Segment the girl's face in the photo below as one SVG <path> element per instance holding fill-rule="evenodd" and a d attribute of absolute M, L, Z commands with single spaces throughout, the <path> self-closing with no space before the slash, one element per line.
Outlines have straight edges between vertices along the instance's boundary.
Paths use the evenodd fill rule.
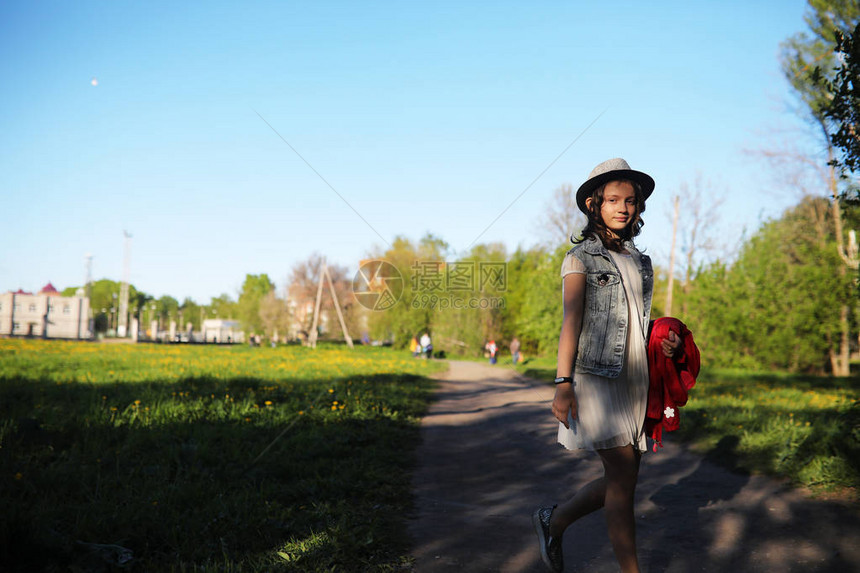
<path fill-rule="evenodd" d="M 604 197 L 600 213 L 603 222 L 607 229 L 616 234 L 621 231 L 635 220 L 636 214 L 637 202 L 634 189 L 631 183 L 624 181 L 610 181 L 604 187 Z M 590 207 L 591 198 L 586 200 Z"/>

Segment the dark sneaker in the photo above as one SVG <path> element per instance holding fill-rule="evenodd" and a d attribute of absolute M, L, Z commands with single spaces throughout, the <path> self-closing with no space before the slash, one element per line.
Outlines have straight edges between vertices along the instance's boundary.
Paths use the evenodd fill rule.
<path fill-rule="evenodd" d="M 556 506 L 550 508 L 538 508 L 533 515 L 533 523 L 540 542 L 540 551 L 542 560 L 553 573 L 560 573 L 564 570 L 562 548 L 562 538 L 557 539 L 550 536 L 549 527 L 551 515 Z"/>

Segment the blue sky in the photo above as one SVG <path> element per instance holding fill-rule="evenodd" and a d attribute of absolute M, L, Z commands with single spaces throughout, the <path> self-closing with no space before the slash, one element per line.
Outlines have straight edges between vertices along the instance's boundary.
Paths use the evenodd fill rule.
<path fill-rule="evenodd" d="M 540 241 L 539 218 L 554 189 L 565 182 L 578 186 L 597 162 L 619 155 L 657 180 L 640 242 L 659 264 L 668 252 L 670 197 L 699 171 L 725 199 L 719 229 L 728 241 L 793 203 L 795 195 L 772 193 L 768 167 L 748 151 L 768 146 L 763 133 L 795 121 L 784 109 L 790 95 L 778 67 L 779 42 L 803 29 L 804 1 L 783 0 L 766 2 L 601 2 L 477 2 L 473 3 L 289 2 L 256 3 L 6 2 L 0 5 L 0 290 L 37 290 L 50 280 L 59 288 L 84 282 L 84 255 L 92 253 L 94 278 L 121 279 L 124 228 L 133 234 L 130 281 L 147 293 L 206 301 L 224 291 L 234 296 L 246 273 L 267 273 L 281 287 L 294 263 L 316 251 L 354 271 L 359 260 L 402 234 L 416 240 L 429 231 L 447 241 L 455 252 L 466 248 L 597 116 L 601 116 L 479 240 L 504 242 L 510 250 Z M 323 180 L 261 119 L 260 115 L 322 176 Z"/>

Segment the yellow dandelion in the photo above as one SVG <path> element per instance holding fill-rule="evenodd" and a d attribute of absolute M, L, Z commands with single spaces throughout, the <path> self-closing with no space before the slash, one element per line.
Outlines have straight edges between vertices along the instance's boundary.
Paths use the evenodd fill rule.
<path fill-rule="evenodd" d="M 336 405 L 332 405 L 331 408 L 332 412 L 333 411 L 337 410 L 337 406 Z"/>
<path fill-rule="evenodd" d="M 250 417 L 246 417 L 243 419 L 247 422 L 250 422 L 251 420 L 251 418 Z"/>
<path fill-rule="evenodd" d="M 329 393 L 334 393 L 334 389 L 331 388 L 329 389 L 328 390 Z"/>
<path fill-rule="evenodd" d="M 264 402 L 266 406 L 271 406 L 272 404 L 272 402 L 268 400 L 267 400 Z"/>
<path fill-rule="evenodd" d="M 118 410 L 118 408 L 114 406 L 109 409 L 113 412 L 114 412 Z"/>
<path fill-rule="evenodd" d="M 301 415 L 299 416 L 304 415 L 304 411 L 299 411 L 298 414 Z"/>
<path fill-rule="evenodd" d="M 15 475 L 15 479 L 17 480 L 21 480 L 23 478 L 23 474 L 19 472 L 18 471 Z"/>
<path fill-rule="evenodd" d="M 134 403 L 136 405 L 140 405 L 141 401 L 141 400 L 137 399 L 139 400 L 135 400 Z"/>

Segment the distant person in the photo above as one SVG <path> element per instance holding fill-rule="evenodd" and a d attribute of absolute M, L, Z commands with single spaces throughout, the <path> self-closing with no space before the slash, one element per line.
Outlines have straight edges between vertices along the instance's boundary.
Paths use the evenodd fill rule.
<path fill-rule="evenodd" d="M 422 334 L 420 341 L 420 346 L 426 360 L 432 357 L 432 353 L 433 347 L 431 339 L 429 334 L 426 332 Z"/>
<path fill-rule="evenodd" d="M 518 338 L 514 337 L 510 344 L 510 350 L 512 357 L 512 361 L 515 366 L 520 360 L 520 342 Z"/>
<path fill-rule="evenodd" d="M 498 348 L 494 340 L 490 340 L 487 344 L 487 350 L 489 354 L 489 364 L 497 364 L 497 356 Z"/>
<path fill-rule="evenodd" d="M 417 358 L 421 352 L 421 345 L 420 345 L 417 337 L 413 336 L 410 341 L 410 350 L 413 356 L 413 358 Z"/>
<path fill-rule="evenodd" d="M 633 504 L 641 456 L 646 449 L 645 419 L 649 388 L 649 376 L 646 344 L 653 289 L 653 272 L 650 258 L 636 249 L 632 241 L 639 233 L 646 200 L 655 188 L 651 176 L 631 169 L 623 159 L 612 159 L 598 165 L 576 192 L 576 202 L 588 221 L 574 247 L 568 251 L 561 265 L 563 310 L 552 411 L 559 423 L 558 440 L 566 449 L 595 451 L 602 461 L 604 473 L 561 504 L 536 509 L 532 518 L 539 540 L 542 560 L 554 572 L 563 571 L 562 534 L 577 519 L 604 507 L 609 537 L 622 573 L 639 573 Z M 672 358 L 682 343 L 674 331 L 661 341 L 663 354 Z"/>

